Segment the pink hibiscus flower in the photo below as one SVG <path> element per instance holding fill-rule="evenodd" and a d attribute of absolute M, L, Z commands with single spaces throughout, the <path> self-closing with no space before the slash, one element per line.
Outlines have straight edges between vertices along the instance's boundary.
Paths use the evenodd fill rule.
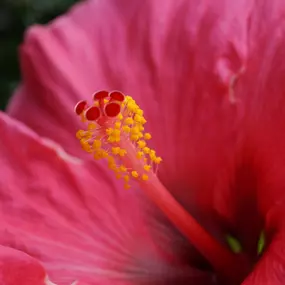
<path fill-rule="evenodd" d="M 180 0 L 146 1 L 107 0 L 103 1 L 90 0 L 81 3 L 46 27 L 35 26 L 28 31 L 21 52 L 23 83 L 10 103 L 8 111 L 11 117 L 0 114 L 1 144 L 1 228 L 0 233 L 1 255 L 0 280 L 2 285 L 39 285 L 55 283 L 59 285 L 81 284 L 96 285 L 184 284 L 211 285 L 215 284 L 280 285 L 285 283 L 284 191 L 285 139 L 283 132 L 285 121 L 283 86 L 285 63 L 284 18 L 285 6 L 282 0 L 238 1 L 224 0 L 212 1 Z M 163 159 L 157 175 L 151 173 L 151 180 L 135 185 L 128 191 L 124 190 L 124 183 L 116 179 L 104 162 L 94 161 L 93 156 L 82 151 L 73 135 L 83 126 L 73 112 L 74 104 L 100 89 L 119 90 L 133 97 L 142 109 L 147 120 L 146 128 L 152 135 L 151 145 Z M 241 243 L 240 252 L 234 254 L 226 243 L 229 234 Z M 261 257 L 257 252 L 257 245 L 262 231 L 266 236 L 266 247 Z M 158 183 L 150 192 L 148 187 L 154 180 Z"/>

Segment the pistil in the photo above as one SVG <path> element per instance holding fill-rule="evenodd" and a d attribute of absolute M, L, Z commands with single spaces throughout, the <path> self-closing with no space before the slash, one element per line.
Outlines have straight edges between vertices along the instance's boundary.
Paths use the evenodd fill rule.
<path fill-rule="evenodd" d="M 106 160 L 108 166 L 114 173 L 117 179 L 122 179 L 125 189 L 129 189 L 135 183 L 139 183 L 140 187 L 145 193 L 160 209 L 178 229 L 200 252 L 212 265 L 215 270 L 228 280 L 236 279 L 236 275 L 244 276 L 248 267 L 243 256 L 233 253 L 226 247 L 221 244 L 204 229 L 173 197 L 170 193 L 160 181 L 157 175 L 158 167 L 162 161 L 161 157 L 157 156 L 156 152 L 148 146 L 148 142 L 151 138 L 151 134 L 144 131 L 144 126 L 146 122 L 143 112 L 137 104 L 134 99 L 117 91 L 110 92 L 104 91 L 98 91 L 93 96 L 93 101 L 90 106 L 84 101 L 79 102 L 76 106 L 75 111 L 86 125 L 86 129 L 77 131 L 77 137 L 80 141 L 83 149 L 93 155 L 95 160 Z"/>

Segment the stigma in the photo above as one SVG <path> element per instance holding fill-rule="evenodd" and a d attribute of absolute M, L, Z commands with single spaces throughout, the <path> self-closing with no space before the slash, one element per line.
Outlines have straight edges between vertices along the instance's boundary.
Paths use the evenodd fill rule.
<path fill-rule="evenodd" d="M 155 150 L 149 147 L 148 142 L 151 138 L 151 134 L 145 131 L 146 120 L 143 111 L 132 97 L 126 96 L 122 93 L 118 91 L 98 91 L 92 95 L 92 102 L 90 105 L 85 101 L 78 102 L 75 107 L 75 112 L 84 124 L 85 128 L 77 131 L 76 136 L 80 142 L 83 150 L 93 155 L 95 160 L 105 160 L 109 168 L 114 174 L 117 179 L 123 180 L 125 189 L 129 189 L 133 181 L 142 182 L 146 182 L 154 176 L 156 176 L 158 166 L 163 159 L 157 155 Z"/>

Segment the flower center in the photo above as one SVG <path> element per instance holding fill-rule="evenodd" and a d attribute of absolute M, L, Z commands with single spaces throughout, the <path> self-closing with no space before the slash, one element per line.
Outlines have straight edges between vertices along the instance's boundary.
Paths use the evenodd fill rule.
<path fill-rule="evenodd" d="M 151 134 L 144 132 L 144 124 L 147 122 L 143 116 L 143 112 L 132 98 L 116 91 L 109 93 L 103 91 L 99 91 L 93 95 L 93 99 L 94 103 L 88 107 L 86 102 L 82 101 L 77 104 L 75 108 L 75 112 L 82 117 L 83 121 L 87 124 L 87 130 L 78 130 L 77 136 L 84 150 L 93 154 L 95 160 L 105 159 L 108 163 L 108 167 L 114 172 L 116 178 L 123 180 L 125 189 L 130 189 L 132 180 L 141 181 L 148 181 L 150 177 L 156 176 L 158 166 L 162 161 L 161 157 L 157 156 L 155 151 L 148 146 L 147 141 L 151 139 Z"/>
<path fill-rule="evenodd" d="M 124 95 L 120 92 L 116 91 L 111 92 L 103 91 L 99 91 L 94 94 L 91 106 L 85 101 L 80 101 L 75 107 L 75 112 L 86 126 L 85 130 L 79 130 L 76 135 L 85 151 L 93 155 L 95 160 L 106 160 L 108 166 L 118 179 L 123 179 L 125 189 L 129 189 L 134 181 L 139 183 L 141 188 L 145 193 L 160 209 L 171 221 L 177 228 L 201 253 L 212 265 L 219 274 L 228 280 L 237 281 L 237 275 L 242 278 L 247 272 L 249 266 L 245 263 L 244 256 L 231 252 L 229 248 L 225 247 L 210 235 L 173 197 L 160 181 L 157 176 L 158 166 L 162 161 L 162 158 L 158 156 L 154 150 L 149 147 L 147 142 L 151 139 L 151 134 L 144 131 L 144 126 L 146 122 L 142 111 L 133 98 Z"/>

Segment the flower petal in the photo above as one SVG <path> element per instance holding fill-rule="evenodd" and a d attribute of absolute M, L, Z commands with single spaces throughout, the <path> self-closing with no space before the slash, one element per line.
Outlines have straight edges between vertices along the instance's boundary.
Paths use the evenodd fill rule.
<path fill-rule="evenodd" d="M 22 252 L 8 247 L 0 246 L 0 284 L 7 285 L 19 285 L 17 284 L 26 285 L 44 285 L 46 274 L 44 269 L 40 263 L 35 259 Z"/>
<path fill-rule="evenodd" d="M 48 137 L 63 145 L 64 149 L 79 157 L 83 156 L 71 136 L 79 126 L 72 112 L 73 104 L 99 89 L 118 89 L 135 97 L 145 111 L 154 140 L 153 144 L 164 160 L 159 176 L 178 200 L 211 231 L 210 227 L 219 221 L 227 230 L 236 234 L 247 251 L 254 255 L 258 237 L 262 229 L 264 213 L 283 195 L 282 178 L 267 174 L 266 167 L 282 165 L 281 146 L 276 147 L 283 125 L 283 101 L 284 64 L 283 21 L 284 5 L 282 0 L 242 1 L 170 1 L 131 1 L 94 1 L 90 0 L 78 5 L 68 14 L 59 18 L 46 27 L 35 26 L 28 31 L 21 52 L 21 59 L 24 81 L 16 96 L 8 107 L 11 114 L 26 123 L 39 133 Z M 275 191 L 263 189 L 275 178 Z M 275 164 L 278 154 L 280 163 Z"/>
<path fill-rule="evenodd" d="M 171 232 L 171 228 L 159 230 L 160 224 L 144 211 L 144 198 L 138 190 L 127 191 L 107 173 L 103 166 L 66 158 L 54 145 L 0 112 L 0 132 L 5 135 L 0 142 L 0 164 L 1 168 L 0 185 L 0 244 L 6 250 L 13 248 L 38 260 L 43 264 L 51 281 L 59 285 L 69 285 L 76 281 L 94 284 L 155 284 L 171 282 L 182 283 L 193 282 L 200 285 L 214 283 L 213 274 L 209 271 L 203 271 L 188 265 L 184 258 L 177 255 L 177 251 L 184 243 L 178 240 L 178 234 L 172 241 L 168 241 L 167 233 Z M 22 266 L 25 258 L 15 260 Z M 154 230 L 160 233 L 159 237 L 152 234 Z"/>
<path fill-rule="evenodd" d="M 88 98 L 94 91 L 102 89 L 117 89 L 133 96 L 141 105 L 149 122 L 149 128 L 153 133 L 153 144 L 165 161 L 159 172 L 161 178 L 178 200 L 207 226 L 214 222 L 203 218 L 201 212 L 205 212 L 206 218 L 211 210 L 211 217 L 222 215 L 237 216 L 228 205 L 227 199 L 232 177 L 236 171 L 236 160 L 240 153 L 239 147 L 243 117 L 240 105 L 235 104 L 234 84 L 243 71 L 248 56 L 247 20 L 254 8 L 250 1 L 193 1 L 154 1 L 150 0 L 140 1 L 96 1 L 89 0 L 77 5 L 72 11 L 56 20 L 46 27 L 34 26 L 27 33 L 21 51 L 21 61 L 24 81 L 8 109 L 13 116 L 23 121 L 37 132 L 54 140 L 62 145 L 66 151 L 80 157 L 83 155 L 76 143 L 70 136 L 80 127 L 72 112 L 74 104 L 79 100 Z M 252 206 L 251 192 L 245 194 Z"/>

